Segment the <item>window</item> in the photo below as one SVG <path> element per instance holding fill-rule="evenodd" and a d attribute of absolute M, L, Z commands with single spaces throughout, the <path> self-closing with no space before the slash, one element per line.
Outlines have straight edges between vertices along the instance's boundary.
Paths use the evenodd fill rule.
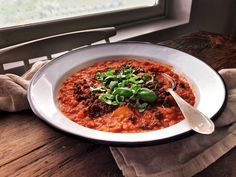
<path fill-rule="evenodd" d="M 147 0 L 143 1 L 125 0 L 92 0 L 88 1 L 84 0 L 76 1 L 78 0 L 66 0 L 68 1 L 60 0 L 53 0 L 49 1 L 41 0 L 14 0 L 10 1 L 0 0 L 1 5 L 0 8 L 0 28 L 15 26 L 47 21 L 73 17 L 77 17 L 86 15 L 123 10 L 138 8 L 142 8 L 154 6 L 158 5 L 158 0 Z"/>
<path fill-rule="evenodd" d="M 0 0 L 0 48 L 31 40 L 64 33 L 81 30 L 111 26 L 119 26 L 121 25 L 139 22 L 143 20 L 149 20 L 157 17 L 164 16 L 165 8 L 164 0 L 102 0 L 66 0 L 68 1 L 60 0 L 52 0 L 48 1 L 42 0 L 14 0 L 8 1 L 4 0 Z"/>

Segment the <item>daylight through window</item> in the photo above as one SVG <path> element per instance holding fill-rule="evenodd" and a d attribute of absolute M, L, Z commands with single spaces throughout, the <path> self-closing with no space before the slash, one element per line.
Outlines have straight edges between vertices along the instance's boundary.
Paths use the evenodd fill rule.
<path fill-rule="evenodd" d="M 72 17 L 76 17 L 81 16 L 107 12 L 124 10 L 138 8 L 154 6 L 158 4 L 158 0 L 135 0 L 137 1 L 131 0 L 102 0 L 104 1 L 98 0 L 66 0 L 68 1 L 60 0 L 52 0 L 48 1 L 42 0 L 12 0 L 8 1 L 4 0 L 0 0 L 0 28 L 15 26 L 47 21 L 60 19 Z"/>

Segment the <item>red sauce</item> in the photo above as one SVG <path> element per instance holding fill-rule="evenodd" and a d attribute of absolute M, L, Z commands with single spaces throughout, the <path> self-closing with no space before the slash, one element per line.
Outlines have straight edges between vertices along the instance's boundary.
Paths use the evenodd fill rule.
<path fill-rule="evenodd" d="M 74 73 L 65 80 L 60 87 L 58 97 L 59 108 L 69 119 L 83 126 L 101 131 L 125 133 L 126 132 L 143 132 L 161 129 L 168 127 L 177 123 L 184 119 L 184 118 L 179 108 L 173 99 L 172 96 L 165 92 L 166 88 L 170 87 L 169 81 L 162 76 L 161 73 L 165 73 L 174 78 L 177 84 L 176 91 L 183 99 L 192 105 L 195 103 L 195 97 L 189 85 L 183 77 L 175 73 L 170 66 L 161 64 L 150 60 L 136 60 L 128 58 L 120 58 L 122 59 L 113 60 L 97 63 L 92 66 L 83 69 Z M 101 103 L 97 102 L 96 97 L 90 96 L 91 95 L 89 87 L 94 87 L 99 86 L 99 82 L 96 78 L 97 71 L 106 71 L 107 68 L 113 68 L 118 69 L 125 64 L 137 68 L 141 68 L 146 71 L 154 73 L 156 77 L 155 78 L 161 85 L 157 92 L 158 100 L 149 108 L 148 108 L 142 113 L 128 104 L 124 104 L 116 107 L 110 107 Z M 91 107 L 96 110 L 96 104 L 100 105 L 101 111 L 95 112 L 95 115 L 91 113 Z M 81 86 L 75 91 L 75 85 Z"/>

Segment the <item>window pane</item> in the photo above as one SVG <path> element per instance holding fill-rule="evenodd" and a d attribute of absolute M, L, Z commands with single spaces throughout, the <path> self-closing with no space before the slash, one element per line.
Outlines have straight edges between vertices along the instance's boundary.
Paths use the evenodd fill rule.
<path fill-rule="evenodd" d="M 87 15 L 104 12 L 118 11 L 121 10 L 137 8 L 144 7 L 153 6 L 158 4 L 158 0 L 98 0 L 48 0 L 50 1 L 42 0 L 0 0 L 0 28 L 21 25 L 38 22 L 60 19 L 64 18 L 80 16 Z"/>

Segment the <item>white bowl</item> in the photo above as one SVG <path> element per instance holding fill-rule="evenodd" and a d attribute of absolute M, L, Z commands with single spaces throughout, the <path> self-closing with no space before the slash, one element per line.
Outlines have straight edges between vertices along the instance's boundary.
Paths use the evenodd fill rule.
<path fill-rule="evenodd" d="M 186 120 L 184 120 L 174 125 L 164 129 L 141 133 L 113 133 L 100 131 L 84 127 L 72 121 L 68 118 L 58 109 L 57 100 L 58 88 L 62 81 L 74 72 L 104 59 L 115 59 L 121 56 L 134 56 L 140 59 L 141 58 L 150 59 L 173 66 L 174 70 L 184 75 L 193 88 L 196 98 L 196 102 L 195 107 L 207 116 L 213 118 L 223 107 L 226 97 L 226 92 L 224 83 L 218 73 L 209 66 L 200 60 L 188 54 L 171 48 L 147 43 L 127 42 L 117 43 L 97 45 L 80 49 L 70 52 L 51 61 L 37 72 L 34 76 L 30 84 L 28 91 L 28 99 L 32 109 L 36 115 L 53 126 L 63 131 L 82 137 L 111 144 L 117 143 L 125 145 L 140 144 L 144 144 L 152 142 L 159 143 L 167 142 L 180 137 L 191 131 L 191 129 Z"/>

